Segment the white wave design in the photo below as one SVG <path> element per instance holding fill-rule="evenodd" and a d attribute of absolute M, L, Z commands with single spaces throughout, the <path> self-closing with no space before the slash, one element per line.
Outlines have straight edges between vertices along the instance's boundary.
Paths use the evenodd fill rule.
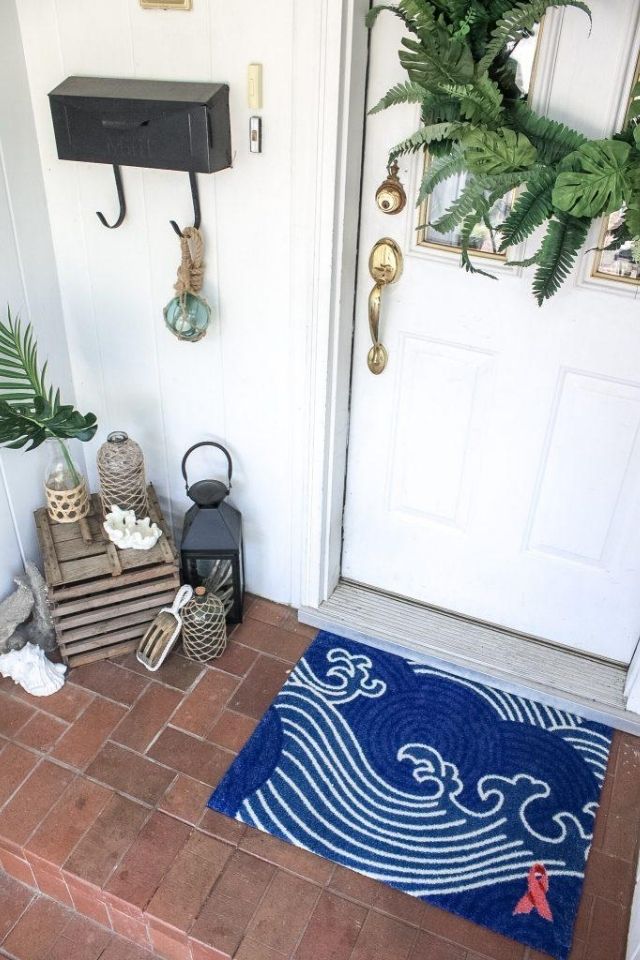
<path fill-rule="evenodd" d="M 375 699 L 386 694 L 387 683 L 376 675 L 372 658 L 338 647 L 328 650 L 326 676 L 320 676 L 303 657 L 275 702 L 283 740 L 277 766 L 265 782 L 242 802 L 236 818 L 420 897 L 441 896 L 525 879 L 533 861 L 542 860 L 550 876 L 581 877 L 597 803 L 587 803 L 579 815 L 554 808 L 550 785 L 523 772 L 510 777 L 487 774 L 465 788 L 457 767 L 426 742 L 407 742 L 397 752 L 397 763 L 409 764 L 416 790 L 402 789 L 386 780 L 373 766 L 340 708 L 362 697 Z M 417 675 L 429 674 L 459 683 L 483 698 L 502 720 L 551 730 L 579 753 L 598 779 L 604 777 L 610 742 L 601 732 L 590 730 L 580 718 L 553 708 L 415 663 L 411 667 Z M 478 809 L 467 807 L 460 798 L 474 794 Z"/>

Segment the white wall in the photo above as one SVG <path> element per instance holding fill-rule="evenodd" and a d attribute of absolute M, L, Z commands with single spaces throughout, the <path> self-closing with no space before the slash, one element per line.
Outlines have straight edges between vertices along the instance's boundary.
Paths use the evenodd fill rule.
<path fill-rule="evenodd" d="M 51 377 L 69 403 L 74 400 L 45 195 L 26 72 L 14 0 L 0 0 L 0 313 L 5 320 L 7 303 L 27 321 L 32 320 L 37 334 L 42 360 L 49 357 Z M 4 450 L 0 455 L 0 599 L 10 587 L 12 576 L 21 571 L 24 558 L 39 559 L 32 511 L 43 503 L 44 449 L 32 452 Z"/>
<path fill-rule="evenodd" d="M 225 0 L 195 0 L 191 13 L 142 10 L 135 0 L 19 0 L 19 14 L 43 168 L 78 403 L 97 414 L 101 428 L 89 454 L 91 476 L 95 449 L 110 429 L 124 428 L 143 445 L 150 475 L 177 529 L 187 504 L 179 469 L 183 450 L 200 438 L 226 441 L 235 460 L 233 502 L 244 512 L 248 588 L 279 601 L 296 601 L 298 531 L 294 508 L 300 467 L 294 460 L 297 368 L 294 349 L 304 318 L 291 316 L 290 223 L 308 212 L 291 210 L 292 171 L 300 173 L 291 105 L 296 82 L 314 84 L 313 75 L 294 75 L 294 1 L 247 0 L 240 7 Z M 204 292 L 215 312 L 209 335 L 198 344 L 181 344 L 163 327 L 162 308 L 171 297 L 180 248 L 168 219 L 187 225 L 193 216 L 187 174 L 123 168 L 128 216 L 120 230 L 107 231 L 94 215 L 98 208 L 110 219 L 115 211 L 115 191 L 111 167 L 58 161 L 46 93 L 70 74 L 229 82 L 230 86 L 234 169 L 199 178 L 207 267 Z M 248 154 L 247 64 L 254 61 L 264 64 L 264 154 Z M 193 474 L 208 475 L 217 464 L 194 459 Z M 314 171 L 309 170 L 309 220 L 314 215 Z M 311 4 L 304 15 L 319 20 L 322 4 Z"/>

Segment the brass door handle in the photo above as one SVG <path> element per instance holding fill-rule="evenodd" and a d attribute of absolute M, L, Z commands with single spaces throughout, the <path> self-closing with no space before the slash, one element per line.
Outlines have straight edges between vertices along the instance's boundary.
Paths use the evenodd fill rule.
<path fill-rule="evenodd" d="M 395 241 L 389 238 L 383 238 L 375 243 L 369 258 L 369 270 L 371 277 L 374 281 L 374 286 L 369 295 L 368 303 L 369 325 L 372 342 L 367 358 L 368 367 L 372 373 L 378 375 L 385 369 L 388 359 L 388 353 L 380 338 L 380 314 L 383 288 L 389 284 L 396 282 L 401 275 L 403 267 L 403 254 Z"/>

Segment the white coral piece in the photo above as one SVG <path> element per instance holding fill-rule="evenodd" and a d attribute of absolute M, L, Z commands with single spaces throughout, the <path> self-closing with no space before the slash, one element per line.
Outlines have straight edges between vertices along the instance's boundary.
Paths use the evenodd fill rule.
<path fill-rule="evenodd" d="M 107 515 L 103 525 L 109 539 L 120 549 L 148 550 L 155 546 L 162 533 L 157 524 L 152 522 L 148 517 L 137 521 L 134 510 L 123 510 L 116 506 Z"/>
<path fill-rule="evenodd" d="M 53 663 L 47 658 L 41 647 L 28 642 L 21 650 L 13 650 L 0 656 L 0 675 L 12 679 L 31 695 L 40 697 L 50 695 L 57 692 L 64 684 L 65 665 Z"/>

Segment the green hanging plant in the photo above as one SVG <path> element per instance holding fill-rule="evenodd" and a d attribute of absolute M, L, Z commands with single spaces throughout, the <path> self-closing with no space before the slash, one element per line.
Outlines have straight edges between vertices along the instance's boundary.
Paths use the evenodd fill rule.
<path fill-rule="evenodd" d="M 399 59 L 410 80 L 393 86 L 373 109 L 373 113 L 401 103 L 420 103 L 420 129 L 390 150 L 389 163 L 399 156 L 429 149 L 432 160 L 422 181 L 418 197 L 418 206 L 445 180 L 464 171 L 468 174 L 465 190 L 432 227 L 442 232 L 457 228 L 461 230 L 462 265 L 470 272 L 491 276 L 473 265 L 469 252 L 473 230 L 487 221 L 493 203 L 518 186 L 521 190 L 506 220 L 493 228 L 501 237 L 500 253 L 521 242 L 546 223 L 546 233 L 536 253 L 524 263 L 537 267 L 533 287 L 539 305 L 554 295 L 569 274 L 594 220 L 623 208 L 623 219 L 607 249 L 615 249 L 632 239 L 634 258 L 640 259 L 640 81 L 634 89 L 625 129 L 609 140 L 590 140 L 577 131 L 533 112 L 516 81 L 517 69 L 512 54 L 519 41 L 531 36 L 549 7 L 574 6 L 591 18 L 590 8 L 580 0 L 399 0 L 398 6 L 378 5 L 369 10 L 367 26 L 371 28 L 383 10 L 400 17 L 411 35 L 402 39 Z"/>
<path fill-rule="evenodd" d="M 30 323 L 24 329 L 19 319 L 13 318 L 8 307 L 7 324 L 0 322 L 0 445 L 15 449 L 25 447 L 32 451 L 50 437 L 60 440 L 63 453 L 72 467 L 64 441 L 70 439 L 89 441 L 95 435 L 97 428 L 96 418 L 93 413 L 82 415 L 71 406 L 61 404 L 59 389 L 55 393 L 46 381 L 47 364 L 39 366 L 36 341 Z"/>

